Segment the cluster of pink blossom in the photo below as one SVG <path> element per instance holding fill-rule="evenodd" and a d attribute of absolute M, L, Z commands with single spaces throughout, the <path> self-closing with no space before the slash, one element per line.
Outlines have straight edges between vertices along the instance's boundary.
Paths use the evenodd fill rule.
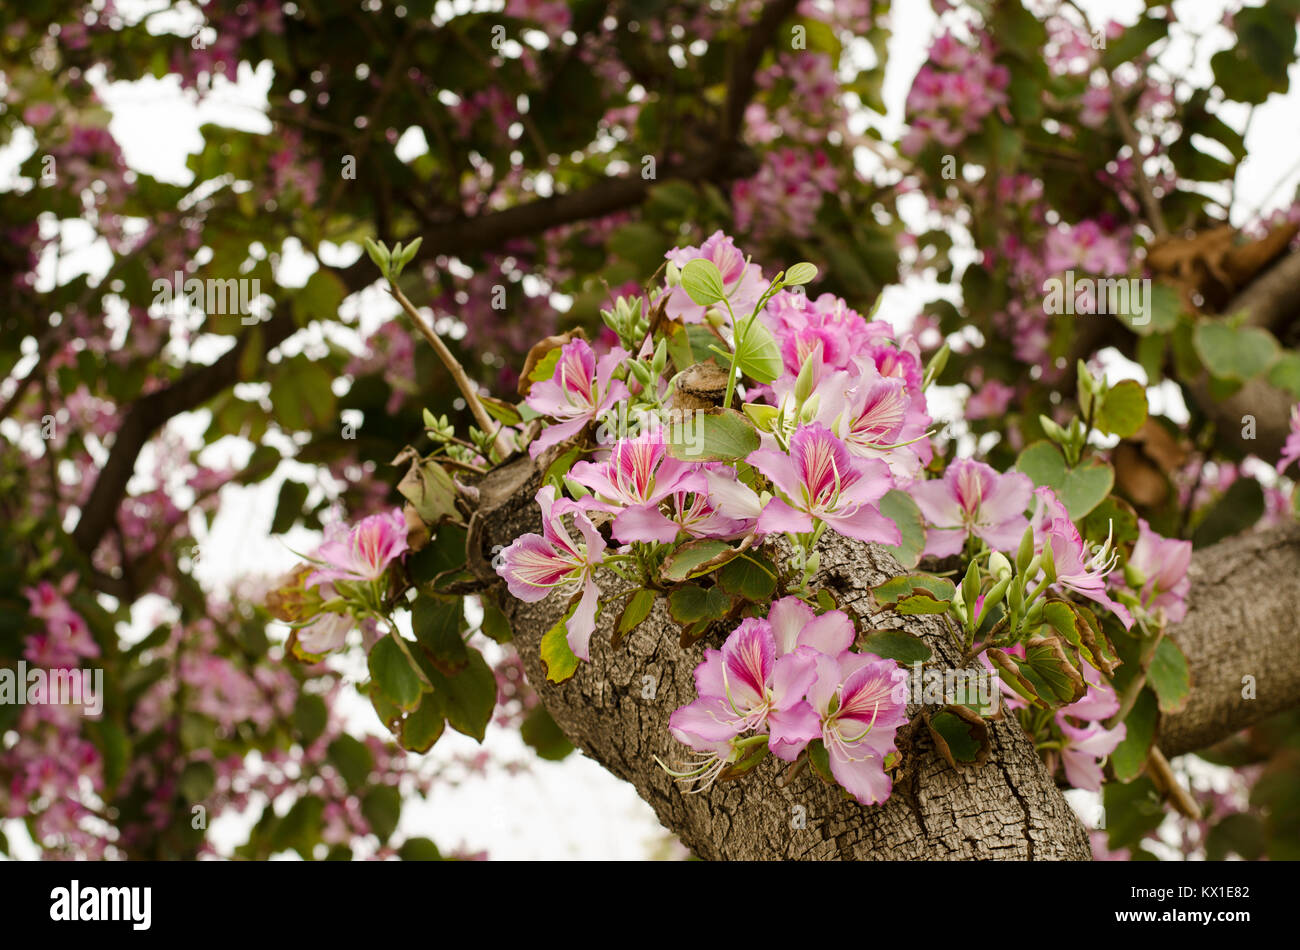
<path fill-rule="evenodd" d="M 812 231 L 825 194 L 834 192 L 838 186 L 838 173 L 825 153 L 819 149 L 812 152 L 790 148 L 782 148 L 765 153 L 759 173 L 752 178 L 737 181 L 732 187 L 732 196 L 737 228 L 753 233 L 757 237 L 776 235 L 807 237 Z"/>
<path fill-rule="evenodd" d="M 23 706 L 16 724 L 17 740 L 7 748 L 0 744 L 0 773 L 12 776 L 8 789 L 0 790 L 0 802 L 8 801 L 0 817 L 31 819 L 36 839 L 46 845 L 49 854 L 64 853 L 101 857 L 109 844 L 108 825 L 101 819 L 100 796 L 105 792 L 103 759 L 95 744 L 83 735 L 84 709 L 54 702 L 51 694 Z M 23 654 L 25 661 L 48 671 L 61 670 L 81 678 L 81 695 L 87 698 L 94 687 L 90 671 L 81 668 L 83 661 L 99 658 L 101 651 L 83 617 L 66 600 L 75 587 L 76 575 L 68 574 L 56 586 L 47 580 L 25 590 L 32 616 L 41 621 L 44 629 L 27 637 Z M 19 689 L 28 689 L 28 683 L 18 683 Z"/>
<path fill-rule="evenodd" d="M 993 62 L 993 43 L 986 34 L 978 34 L 974 45 L 964 44 L 949 32 L 936 38 L 930 49 L 928 60 L 917 73 L 905 103 L 910 126 L 900 143 L 903 153 L 916 155 L 932 141 L 945 149 L 955 148 L 968 136 L 978 131 L 987 116 L 1007 103 L 1006 89 L 1010 78 L 1007 68 Z"/>
<path fill-rule="evenodd" d="M 201 31 L 187 44 L 180 45 L 173 54 L 170 71 L 179 76 L 183 87 L 207 92 L 218 75 L 235 82 L 244 42 L 263 33 L 278 35 L 284 30 L 283 0 L 200 0 L 199 6 L 205 20 L 205 26 L 216 35 L 209 44 L 207 32 Z"/>
<path fill-rule="evenodd" d="M 888 323 L 870 322 L 829 294 L 812 301 L 794 293 L 778 293 L 759 314 L 782 352 L 784 371 L 770 387 L 760 387 L 746 397 L 786 420 L 762 436 L 763 446 L 746 460 L 772 484 L 762 497 L 726 463 L 680 461 L 670 455 L 663 426 L 651 424 L 597 451 L 595 461 L 574 464 L 568 482 L 576 497 L 561 497 L 550 484 L 536 494 L 543 513 L 543 533 L 523 535 L 504 552 L 499 569 L 515 597 L 536 602 L 554 591 L 580 597 L 566 628 L 574 655 L 587 660 L 600 595 L 594 576 L 597 565 L 618 563 L 635 544 L 667 545 L 680 537 L 732 539 L 786 533 L 809 536 L 828 527 L 856 539 L 898 544 L 899 528 L 879 511 L 878 502 L 889 490 L 914 478 L 930 457 L 919 355 L 897 343 Z M 554 422 L 534 441 L 534 453 L 577 436 L 630 392 L 618 375 L 626 375 L 627 354 L 619 348 L 600 358 L 585 340 L 565 343 L 551 380 L 535 384 L 527 399 L 529 407 Z M 766 287 L 760 268 L 748 262 L 729 237 L 718 232 L 701 245 L 669 252 L 674 264 L 704 257 L 717 265 L 733 311 L 748 315 Z M 667 288 L 666 312 L 677 319 L 702 321 L 706 311 L 678 286 Z M 612 552 L 596 523 L 606 524 L 619 549 Z M 800 373 L 807 375 L 807 394 L 797 392 Z"/>
<path fill-rule="evenodd" d="M 766 618 L 746 618 L 728 637 L 720 650 L 709 649 L 694 673 L 698 699 L 671 714 L 670 729 L 675 738 L 702 756 L 682 778 L 698 781 L 699 791 L 709 786 L 726 768 L 742 759 L 755 736 L 779 759 L 793 762 L 814 739 L 823 742 L 834 779 L 863 804 L 878 804 L 889 797 L 893 783 L 886 773 L 897 729 L 907 721 L 905 688 L 901 690 L 895 662 L 852 650 L 856 632 L 850 617 L 837 609 L 818 615 L 801 599 L 787 596 L 773 603 Z"/>

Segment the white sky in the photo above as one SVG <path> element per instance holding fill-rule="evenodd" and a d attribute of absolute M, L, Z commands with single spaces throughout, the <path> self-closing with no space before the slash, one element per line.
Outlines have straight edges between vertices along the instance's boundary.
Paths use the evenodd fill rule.
<path fill-rule="evenodd" d="M 634 789 L 576 753 L 560 764 L 538 761 L 514 733 L 490 727 L 486 745 L 499 759 L 532 761 L 531 771 L 521 775 L 496 774 L 436 792 L 430 802 L 407 805 L 402 829 L 433 838 L 443 849 L 487 850 L 492 858 L 645 858 L 666 834 Z M 218 82 L 212 94 L 197 106 L 183 94 L 175 77 L 114 84 L 101 92 L 113 116 L 111 128 L 132 168 L 181 185 L 191 181 L 185 158 L 203 146 L 198 128 L 207 121 L 261 133 L 271 128 L 265 112 L 271 73 L 267 63 L 257 71 L 242 66 L 236 83 Z M 279 476 L 254 487 L 228 487 L 211 533 L 195 518 L 203 554 L 198 575 L 213 590 L 249 575 L 275 575 L 298 563 L 290 548 L 301 551 L 314 547 L 317 535 L 297 528 L 282 540 L 268 535 L 283 474 L 306 475 L 306 467 L 289 465 Z M 1249 155 L 1238 183 L 1240 209 L 1272 208 L 1288 202 L 1300 177 L 1300 113 L 1295 92 L 1260 108 L 1247 136 Z M 895 14 L 884 97 L 889 111 L 881 125 L 888 133 L 901 127 L 904 101 L 913 76 L 924 59 L 935 18 L 925 0 L 908 0 L 906 16 Z M 916 278 L 886 291 L 881 314 L 895 320 L 916 313 L 924 302 L 948 289 Z M 1083 0 L 1094 24 L 1110 19 L 1132 24 L 1143 6 L 1140 0 Z M 1174 8 L 1194 27 L 1212 29 L 1226 5 L 1222 0 L 1181 0 Z M 349 301 L 369 328 L 396 312 L 385 295 L 371 291 Z M 17 165 L 36 147 L 29 136 L 0 151 L 0 182 L 13 178 Z M 429 755 L 440 761 L 478 749 L 476 743 L 449 730 Z M 60 268 L 60 281 L 81 270 L 100 271 L 107 263 L 107 251 L 89 250 Z M 1184 76 L 1202 82 L 1210 53 L 1226 44 L 1226 32 L 1216 41 L 1207 38 L 1195 61 L 1182 63 Z M 316 265 L 302 254 L 285 253 L 281 271 L 292 285 L 304 282 Z M 357 728 L 383 732 L 367 702 L 352 694 L 347 707 Z M 924 200 L 916 196 L 901 203 L 903 216 L 915 230 L 927 228 Z M 148 630 L 162 604 L 155 597 L 137 607 L 135 629 Z M 206 412 L 175 421 L 176 429 L 195 439 L 206 425 Z M 204 456 L 212 463 L 225 454 L 237 464 L 247 453 L 226 441 Z M 1072 792 L 1077 809 L 1091 819 L 1096 797 Z M 1113 360 L 1107 374 L 1142 376 L 1139 367 Z M 216 834 L 242 841 L 237 821 L 213 827 Z M 17 853 L 30 852 L 14 822 L 6 827 Z M 961 402 L 949 396 L 938 411 L 955 417 Z M 1152 391 L 1153 409 L 1169 395 Z M 1292 67 L 1293 89 L 1300 87 L 1300 71 Z M 347 249 L 338 258 L 351 261 L 358 250 Z M 862 167 L 871 170 L 875 160 L 867 156 Z"/>

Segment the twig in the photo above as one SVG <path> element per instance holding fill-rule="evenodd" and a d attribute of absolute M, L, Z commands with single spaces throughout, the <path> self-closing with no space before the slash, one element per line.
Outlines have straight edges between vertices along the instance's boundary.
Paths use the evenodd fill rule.
<path fill-rule="evenodd" d="M 430 345 L 453 377 L 480 429 L 486 434 L 494 432 L 493 420 L 478 395 L 475 387 L 462 366 L 433 329 L 421 316 L 413 305 L 396 284 L 390 280 L 390 291 L 417 329 Z M 499 428 L 495 431 L 494 446 L 502 460 L 512 452 L 511 446 L 504 438 L 504 428 Z"/>

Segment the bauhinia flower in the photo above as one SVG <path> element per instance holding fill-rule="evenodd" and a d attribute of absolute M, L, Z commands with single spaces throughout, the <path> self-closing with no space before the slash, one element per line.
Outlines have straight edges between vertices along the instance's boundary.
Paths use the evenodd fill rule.
<path fill-rule="evenodd" d="M 924 399 L 909 392 L 905 380 L 898 376 L 882 376 L 870 359 L 860 358 L 855 361 L 859 371 L 858 382 L 837 401 L 836 417 L 832 427 L 855 456 L 866 458 L 880 458 L 889 465 L 897 485 L 901 487 L 916 478 L 932 455 L 926 430 L 932 419 L 924 410 Z"/>
<path fill-rule="evenodd" d="M 843 611 L 835 610 L 817 615 L 810 606 L 798 597 L 788 596 L 773 603 L 766 618 L 773 631 L 778 651 L 782 656 L 802 649 L 839 658 L 848 653 L 855 639 L 855 632 L 852 621 Z"/>
<path fill-rule="evenodd" d="M 660 512 L 659 504 L 676 492 L 705 490 L 705 482 L 698 472 L 696 463 L 686 463 L 668 456 L 663 430 L 655 427 L 631 439 L 622 439 L 613 445 L 608 459 L 599 463 L 577 462 L 569 473 L 573 480 L 590 489 L 594 495 L 579 502 L 584 509 L 605 511 L 616 515 L 612 527 L 613 536 L 621 542 L 646 541 L 672 542 L 675 538 L 680 526 Z"/>
<path fill-rule="evenodd" d="M 1169 621 L 1177 623 L 1187 615 L 1185 600 L 1190 590 L 1190 580 L 1187 575 L 1192 552 L 1192 541 L 1165 538 L 1151 530 L 1145 519 L 1138 519 L 1139 535 L 1125 569 L 1125 577 L 1137 592 L 1143 605 L 1150 609 L 1163 608 Z"/>
<path fill-rule="evenodd" d="M 326 530 L 326 540 L 316 552 L 315 559 L 324 563 L 324 567 L 313 572 L 307 579 L 306 584 L 312 586 L 329 581 L 371 582 L 383 577 L 392 561 L 402 556 L 407 550 L 407 524 L 401 508 L 387 512 L 368 516 L 348 530 L 337 524 Z"/>
<path fill-rule="evenodd" d="M 1044 507 L 1034 520 L 1042 522 L 1042 546 L 1050 545 L 1056 576 L 1053 586 L 1060 591 L 1071 591 L 1102 605 L 1117 615 L 1127 629 L 1132 627 L 1133 619 L 1127 608 L 1111 599 L 1106 590 L 1106 579 L 1117 563 L 1118 555 L 1113 551 L 1111 537 L 1090 551 L 1067 512 L 1050 488 L 1040 487 L 1033 491 Z"/>
<path fill-rule="evenodd" d="M 765 289 L 761 268 L 756 264 L 749 263 L 730 237 L 718 229 L 698 247 L 675 248 L 664 256 L 678 267 L 683 267 L 692 260 L 702 258 L 710 261 L 719 269 L 730 306 L 737 318 L 743 320 L 749 315 Z M 680 285 L 670 291 L 664 310 L 669 317 L 688 323 L 699 323 L 703 321 L 708 308 L 695 303 Z"/>
<path fill-rule="evenodd" d="M 1013 472 L 1001 475 L 988 465 L 969 459 L 957 459 L 950 463 L 942 478 L 913 484 L 908 490 L 928 523 L 925 554 L 945 557 L 959 553 L 966 539 L 971 536 L 978 537 L 994 550 L 1015 551 L 1029 523 L 1024 513 L 1033 496 L 1033 483 L 1025 474 Z"/>
<path fill-rule="evenodd" d="M 906 706 L 899 700 L 894 673 L 896 663 L 866 654 L 849 654 L 840 660 L 823 655 L 817 658 L 816 679 L 808 697 L 821 718 L 821 737 L 828 754 L 831 772 L 836 781 L 864 805 L 876 804 L 888 799 L 893 785 L 884 769 L 885 757 L 895 749 L 894 740 L 897 729 L 907 721 Z"/>
<path fill-rule="evenodd" d="M 814 656 L 809 651 L 780 655 L 771 625 L 765 620 L 750 618 L 742 621 L 719 650 L 706 650 L 704 660 L 694 672 L 699 699 L 674 711 L 670 719 L 670 731 L 681 743 L 704 753 L 714 753 L 719 747 L 748 732 L 768 735 L 768 749 L 780 758 L 791 762 L 820 731 L 817 714 L 804 698 L 815 677 Z"/>
<path fill-rule="evenodd" d="M 600 591 L 594 581 L 595 568 L 603 561 L 606 544 L 585 513 L 570 499 L 556 499 L 555 486 L 547 485 L 538 491 L 536 500 L 542 511 L 543 535 L 526 534 L 515 540 L 502 554 L 496 571 L 506 580 L 510 594 L 526 602 L 537 602 L 554 591 L 570 596 L 581 591 L 581 598 L 566 625 L 566 640 L 574 654 L 584 660 L 590 660 L 589 641 L 595 626 Z M 583 539 L 582 543 L 575 542 L 563 524 L 563 517 L 570 514 Z"/>
<path fill-rule="evenodd" d="M 1113 688 L 1105 683 L 1090 683 L 1087 694 L 1080 700 L 1059 710 L 1056 715 L 1056 720 L 1064 738 L 1061 756 L 1067 779 L 1073 787 L 1099 792 L 1103 780 L 1102 763 L 1126 737 L 1126 724 L 1120 723 L 1108 730 L 1101 721 L 1117 712 L 1120 704 Z M 1087 724 L 1081 727 L 1070 723 L 1070 718 L 1084 720 Z"/>
<path fill-rule="evenodd" d="M 779 531 L 805 533 L 813 530 L 814 520 L 822 522 L 840 534 L 857 540 L 895 545 L 902 543 L 898 526 L 880 512 L 875 503 L 893 486 L 887 465 L 876 459 L 857 459 L 827 427 L 817 422 L 799 428 L 790 438 L 788 454 L 775 449 L 758 449 L 746 460 L 771 480 L 783 497 L 774 498 L 763 508 L 758 527 L 761 532 Z"/>
<path fill-rule="evenodd" d="M 581 338 L 563 344 L 552 380 L 533 383 L 524 402 L 535 411 L 558 421 L 545 429 L 531 445 L 529 451 L 534 458 L 544 450 L 575 435 L 620 400 L 628 399 L 629 393 L 623 382 L 611 379 L 614 371 L 629 355 L 617 346 L 598 360 L 589 344 Z"/>

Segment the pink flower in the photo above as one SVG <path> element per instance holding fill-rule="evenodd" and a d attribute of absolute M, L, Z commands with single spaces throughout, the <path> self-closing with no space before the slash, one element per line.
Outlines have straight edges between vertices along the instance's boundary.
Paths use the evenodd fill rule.
<path fill-rule="evenodd" d="M 1093 791 L 1100 791 L 1103 779 L 1102 765 L 1106 757 L 1110 755 L 1126 736 L 1126 725 L 1122 722 L 1112 729 L 1107 729 L 1100 722 L 1093 722 L 1084 727 L 1075 727 L 1066 720 L 1061 711 L 1057 715 L 1057 723 L 1066 741 L 1061 750 L 1061 757 L 1067 779 L 1073 787 Z"/>
<path fill-rule="evenodd" d="M 533 383 L 525 400 L 527 405 L 540 414 L 556 419 L 557 423 L 547 427 L 529 448 L 530 456 L 535 458 L 545 449 L 573 436 L 611 407 L 615 402 L 629 398 L 626 386 L 620 381 L 611 379 L 614 371 L 629 355 L 619 347 L 598 360 L 589 344 L 583 339 L 575 339 L 563 345 L 552 380 Z"/>
<path fill-rule="evenodd" d="M 719 511 L 708 494 L 707 483 L 693 491 L 681 490 L 674 492 L 670 500 L 672 504 L 670 517 L 680 530 L 695 538 L 731 539 L 743 536 L 751 525 L 744 520 L 728 517 Z"/>
<path fill-rule="evenodd" d="M 737 318 L 742 320 L 750 314 L 765 288 L 761 270 L 758 265 L 746 263 L 745 255 L 735 246 L 734 240 L 718 229 L 698 247 L 674 248 L 664 256 L 678 267 L 683 267 L 692 260 L 702 258 L 707 259 L 716 265 L 721 274 L 728 301 Z M 707 308 L 693 302 L 682 286 L 671 289 L 664 311 L 669 317 L 688 323 L 698 323 L 703 321 Z"/>
<path fill-rule="evenodd" d="M 613 446 L 608 460 L 599 463 L 577 462 L 570 471 L 572 479 L 592 490 L 595 497 L 585 499 L 580 503 L 583 508 L 617 513 L 612 528 L 613 536 L 621 542 L 646 541 L 672 542 L 680 527 L 659 511 L 659 504 L 669 496 L 681 491 L 702 491 L 705 486 L 695 464 L 682 462 L 667 455 L 667 446 L 662 429 L 652 429 L 631 439 L 622 439 Z"/>
<path fill-rule="evenodd" d="M 763 319 L 778 341 L 786 373 L 797 374 L 805 361 L 815 350 L 820 349 L 824 364 L 830 369 L 849 369 L 854 357 L 864 352 L 870 341 L 888 339 L 891 331 L 887 324 L 869 323 L 840 298 L 830 294 L 823 294 L 814 301 L 803 295 L 782 290 L 774 295 L 764 310 Z"/>
<path fill-rule="evenodd" d="M 694 671 L 699 699 L 676 710 L 670 718 L 670 730 L 677 740 L 700 751 L 711 752 L 746 732 L 767 733 L 770 752 L 787 761 L 793 761 L 811 739 L 819 735 L 818 717 L 804 697 L 815 675 L 813 654 L 807 652 L 779 655 L 772 627 L 767 621 L 751 618 L 742 621 L 720 650 L 706 650 L 705 659 Z"/>
<path fill-rule="evenodd" d="M 814 519 L 825 523 L 840 534 L 858 540 L 896 545 L 901 543 L 901 535 L 896 525 L 882 514 L 874 504 L 893 486 L 888 467 L 878 459 L 855 459 L 841 440 L 821 423 L 799 427 L 791 438 L 789 454 L 772 449 L 759 449 L 748 456 L 748 462 L 770 479 L 785 497 L 772 499 L 762 511 L 758 527 L 764 533 L 775 531 L 802 533 L 812 531 Z"/>
<path fill-rule="evenodd" d="M 326 563 L 326 567 L 311 574 L 306 583 L 310 586 L 326 581 L 373 581 L 383 576 L 392 561 L 402 556 L 407 551 L 407 526 L 402 510 L 398 508 L 386 513 L 365 517 L 342 536 L 341 526 L 332 526 L 333 531 L 327 531 L 327 539 L 316 552 L 315 558 Z"/>
<path fill-rule="evenodd" d="M 1033 490 L 1043 506 L 1035 516 L 1035 522 L 1044 524 L 1041 529 L 1043 546 L 1050 545 L 1057 578 L 1052 586 L 1059 590 L 1077 593 L 1109 609 L 1119 617 L 1126 629 L 1132 628 L 1133 618 L 1125 607 L 1111 599 L 1105 588 L 1105 580 L 1116 564 L 1117 556 L 1112 550 L 1110 540 L 1089 552 L 1076 527 L 1065 509 L 1050 488 L 1044 486 Z"/>
<path fill-rule="evenodd" d="M 841 434 L 851 454 L 863 458 L 879 458 L 888 464 L 897 486 L 902 487 L 914 480 L 933 455 L 926 429 L 932 420 L 925 410 L 925 400 L 919 389 L 909 390 L 907 380 L 901 375 L 882 375 L 875 362 L 868 357 L 858 357 L 854 362 L 859 372 L 858 380 L 846 394 L 839 398 L 832 395 L 829 403 L 836 408 L 835 432 Z"/>
<path fill-rule="evenodd" d="M 355 626 L 355 621 L 348 615 L 332 613 L 322 613 L 313 622 L 296 630 L 297 644 L 303 653 L 312 656 L 323 656 L 341 649 L 345 645 L 347 633 Z"/>
<path fill-rule="evenodd" d="M 1300 403 L 1292 408 L 1291 414 L 1290 431 L 1284 445 L 1283 450 L 1276 467 L 1280 475 L 1293 462 L 1300 461 Z"/>
<path fill-rule="evenodd" d="M 545 598 L 553 589 L 568 596 L 581 590 L 583 596 L 566 625 L 566 640 L 576 656 L 584 660 L 590 660 L 589 642 L 595 626 L 599 592 L 594 580 L 595 567 L 602 562 L 606 544 L 589 519 L 571 499 L 556 500 L 555 486 L 547 485 L 538 491 L 536 499 L 542 511 L 543 535 L 526 534 L 517 539 L 502 553 L 496 572 L 506 580 L 510 594 L 526 602 L 535 602 Z M 562 517 L 570 513 L 585 543 L 575 543 L 564 526 Z"/>
<path fill-rule="evenodd" d="M 967 537 L 975 535 L 995 550 L 1008 551 L 1016 549 L 1028 524 L 1024 513 L 1032 498 L 1033 483 L 1026 475 L 1014 472 L 1000 475 L 988 465 L 969 459 L 958 459 L 949 464 L 941 480 L 931 480 L 912 485 L 909 490 L 929 525 L 925 553 L 941 557 L 959 553 Z"/>
<path fill-rule="evenodd" d="M 884 758 L 893 750 L 896 730 L 907 721 L 906 707 L 896 692 L 895 663 L 866 654 L 850 654 L 841 661 L 822 655 L 816 661 L 816 680 L 809 693 L 809 699 L 821 718 L 821 736 L 829 757 L 831 771 L 837 782 L 864 805 L 877 804 L 889 797 L 893 785 L 884 770 Z"/>
<path fill-rule="evenodd" d="M 829 611 L 818 616 L 808 604 L 795 596 L 787 596 L 773 603 L 768 614 L 767 621 L 771 627 L 779 653 L 785 655 L 803 649 L 837 658 L 847 655 L 855 639 L 855 632 L 852 621 L 844 612 L 837 610 Z"/>
<path fill-rule="evenodd" d="M 1125 570 L 1132 583 L 1140 587 L 1140 597 L 1143 604 L 1150 608 L 1164 608 L 1169 621 L 1176 624 L 1186 616 L 1185 600 L 1190 590 L 1190 580 L 1187 575 L 1192 552 L 1192 541 L 1167 539 L 1152 531 L 1145 519 L 1139 519 L 1139 535 Z"/>
<path fill-rule="evenodd" d="M 1000 417 L 1005 414 L 1015 393 L 1015 389 L 998 380 L 990 380 L 969 398 L 966 405 L 966 419 L 971 420 Z"/>

